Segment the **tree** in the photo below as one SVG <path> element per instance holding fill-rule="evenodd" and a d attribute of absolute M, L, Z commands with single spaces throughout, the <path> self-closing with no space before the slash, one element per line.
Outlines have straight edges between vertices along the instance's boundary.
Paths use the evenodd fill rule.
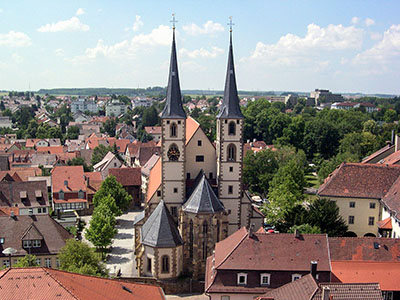
<path fill-rule="evenodd" d="M 344 236 L 348 229 L 347 225 L 339 213 L 339 208 L 335 202 L 328 199 L 319 198 L 312 203 L 309 208 L 308 213 L 306 217 L 306 223 L 320 228 L 322 233 L 326 233 L 329 236 Z"/>
<path fill-rule="evenodd" d="M 82 165 L 84 170 L 84 172 L 91 172 L 93 168 L 88 166 L 87 165 L 84 159 L 85 158 L 80 157 L 76 157 L 67 161 L 67 165 L 69 166 L 73 166 Z"/>
<path fill-rule="evenodd" d="M 248 188 L 251 193 L 255 193 L 261 195 L 265 198 L 268 193 L 270 183 L 275 173 L 278 169 L 278 163 L 274 152 L 268 149 L 253 153 L 255 152 L 249 151 L 245 154 L 244 161 L 243 174 L 242 178 L 244 183 Z"/>
<path fill-rule="evenodd" d="M 294 233 L 297 229 L 300 233 L 305 234 L 319 234 L 321 233 L 321 229 L 317 226 L 313 226 L 309 224 L 302 224 L 300 225 L 295 225 L 290 228 L 288 232 L 289 233 Z"/>
<path fill-rule="evenodd" d="M 106 121 L 104 124 L 102 129 L 111 137 L 114 137 L 115 135 L 116 126 L 117 124 L 116 119 L 112 118 L 107 120 Z"/>
<path fill-rule="evenodd" d="M 392 109 L 388 109 L 384 114 L 384 121 L 388 123 L 392 123 L 393 122 L 397 119 L 397 115 L 396 111 Z"/>
<path fill-rule="evenodd" d="M 119 210 L 114 213 L 117 216 L 121 215 L 123 211 L 127 209 L 132 200 L 132 196 L 128 194 L 121 184 L 117 181 L 115 176 L 109 175 L 102 183 L 100 188 L 95 194 L 93 198 L 93 203 L 95 207 L 100 205 L 105 198 L 106 200 L 108 195 L 115 199 L 115 202 Z"/>
<path fill-rule="evenodd" d="M 107 146 L 107 147 L 101 144 L 94 148 L 92 156 L 92 165 L 94 165 L 101 161 L 106 155 L 108 152 L 112 152 L 113 150 L 111 146 Z"/>
<path fill-rule="evenodd" d="M 100 205 L 96 206 L 93 212 L 92 217 L 90 221 L 89 227 L 86 231 L 85 236 L 96 248 L 101 250 L 102 254 L 104 254 L 104 249 L 112 243 L 113 238 L 117 232 L 117 229 L 115 229 L 116 220 L 113 211 L 108 206 L 106 202 L 101 202 Z M 108 198 L 109 203 L 110 198 L 114 204 L 114 207 L 116 207 L 115 200 L 109 195 L 105 198 Z"/>
<path fill-rule="evenodd" d="M 28 254 L 23 257 L 24 258 L 19 259 L 17 263 L 16 263 L 11 266 L 17 268 L 21 268 L 38 266 L 40 265 L 37 262 L 37 258 L 36 256 L 31 254 Z"/>
<path fill-rule="evenodd" d="M 83 242 L 77 241 L 74 239 L 70 239 L 66 241 L 66 245 L 61 249 L 58 256 L 60 260 L 60 269 L 65 271 L 78 273 L 88 275 L 105 277 L 107 275 L 107 271 L 104 265 L 99 258 L 89 246 Z"/>
<path fill-rule="evenodd" d="M 78 139 L 80 131 L 78 126 L 69 126 L 67 130 L 66 139 Z"/>
<path fill-rule="evenodd" d="M 159 123 L 159 119 L 157 110 L 154 105 L 144 110 L 143 116 L 142 119 L 142 125 L 145 126 L 154 126 Z"/>

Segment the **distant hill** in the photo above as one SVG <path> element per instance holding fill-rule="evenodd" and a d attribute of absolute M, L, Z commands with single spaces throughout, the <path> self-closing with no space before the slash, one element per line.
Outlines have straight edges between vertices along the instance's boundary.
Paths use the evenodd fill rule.
<path fill-rule="evenodd" d="M 166 88 L 160 87 L 150 87 L 145 89 L 115 88 L 65 88 L 45 89 L 41 89 L 35 93 L 40 94 L 59 95 L 78 96 L 103 95 L 109 95 L 113 94 L 129 96 L 150 95 L 166 94 Z"/>

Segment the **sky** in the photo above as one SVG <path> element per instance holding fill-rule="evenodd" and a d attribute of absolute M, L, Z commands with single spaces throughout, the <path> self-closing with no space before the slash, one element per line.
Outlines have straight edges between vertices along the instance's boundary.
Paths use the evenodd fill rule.
<path fill-rule="evenodd" d="M 301 1 L 277 0 L 200 0 L 173 1 L 99 0 L 1 0 L 0 5 L 0 90 L 37 90 L 41 88 L 102 87 L 144 88 L 151 86 L 166 86 L 167 82 L 172 35 L 171 23 L 172 13 L 176 14 L 176 28 L 179 72 L 182 89 L 222 90 L 224 86 L 229 40 L 229 16 L 233 18 L 233 42 L 238 90 L 261 91 L 293 91 L 308 92 L 317 88 L 326 89 L 340 93 L 350 92 L 400 94 L 400 0 L 334 0 L 305 0 Z"/>

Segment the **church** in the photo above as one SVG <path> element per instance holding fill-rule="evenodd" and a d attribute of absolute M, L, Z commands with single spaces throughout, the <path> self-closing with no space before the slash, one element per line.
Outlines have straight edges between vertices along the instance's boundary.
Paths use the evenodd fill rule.
<path fill-rule="evenodd" d="M 227 70 L 223 101 L 218 113 L 216 122 L 217 130 L 216 142 L 212 143 L 207 137 L 196 120 L 187 115 L 183 107 L 178 71 L 175 36 L 175 26 L 173 26 L 173 33 L 169 75 L 165 108 L 161 114 L 161 155 L 150 174 L 146 197 L 145 210 L 134 220 L 136 265 L 138 276 L 148 276 L 160 279 L 169 279 L 184 275 L 190 276 L 194 279 L 203 279 L 207 257 L 211 255 L 216 243 L 224 239 L 244 226 L 248 228 L 253 225 L 258 229 L 263 223 L 263 215 L 253 207 L 249 194 L 244 188 L 241 180 L 243 164 L 243 135 L 244 117 L 240 108 L 236 82 L 233 54 L 231 27 Z"/>

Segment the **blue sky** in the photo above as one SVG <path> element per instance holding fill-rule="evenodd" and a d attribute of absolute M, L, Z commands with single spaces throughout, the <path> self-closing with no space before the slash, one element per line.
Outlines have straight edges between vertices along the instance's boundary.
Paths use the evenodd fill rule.
<path fill-rule="evenodd" d="M 177 43 L 181 85 L 182 89 L 223 89 L 225 74 L 229 36 L 228 19 L 231 15 L 235 24 L 233 31 L 235 60 L 238 85 L 240 90 L 278 90 L 309 91 L 319 87 L 339 92 L 388 93 L 400 94 L 400 1 L 350 1 L 322 1 L 318 0 L 300 1 L 225 1 L 220 0 L 184 1 L 81 1 L 57 1 L 7 0 L 0 2 L 0 89 L 17 90 L 64 87 L 132 87 L 165 86 L 167 82 L 171 37 L 171 13 L 175 11 L 177 20 Z"/>

